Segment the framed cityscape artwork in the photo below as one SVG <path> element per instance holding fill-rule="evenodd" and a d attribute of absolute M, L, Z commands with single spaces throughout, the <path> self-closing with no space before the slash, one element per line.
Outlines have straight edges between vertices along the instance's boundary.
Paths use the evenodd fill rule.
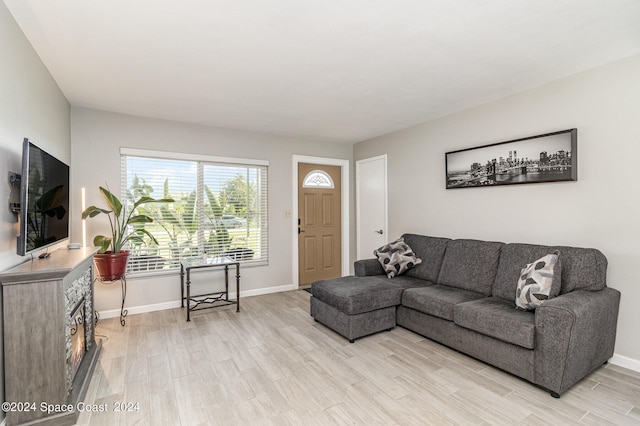
<path fill-rule="evenodd" d="M 577 181 L 577 128 L 566 130 L 449 152 L 445 153 L 446 189 L 457 188 L 564 181 Z"/>

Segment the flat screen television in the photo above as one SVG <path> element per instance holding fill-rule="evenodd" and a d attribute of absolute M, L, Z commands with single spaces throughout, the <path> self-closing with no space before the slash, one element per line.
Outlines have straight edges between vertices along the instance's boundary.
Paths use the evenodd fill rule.
<path fill-rule="evenodd" d="M 49 246 L 69 238 L 69 166 L 37 146 L 26 137 L 23 142 L 21 182 L 20 232 L 17 242 L 17 253 L 23 256 L 32 252 Z"/>

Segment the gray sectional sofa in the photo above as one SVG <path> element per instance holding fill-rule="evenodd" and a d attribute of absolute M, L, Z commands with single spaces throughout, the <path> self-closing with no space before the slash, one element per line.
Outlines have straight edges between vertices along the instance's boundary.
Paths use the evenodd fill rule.
<path fill-rule="evenodd" d="M 517 244 L 461 239 L 457 240 L 409 234 L 404 234 L 403 239 L 423 262 L 403 274 L 389 279 L 377 258 L 355 261 L 355 275 L 312 283 L 310 307 L 313 318 L 351 341 L 398 325 L 520 377 L 549 391 L 555 398 L 603 364 L 613 355 L 620 296 L 618 291 L 606 286 L 607 259 L 598 249 Z M 545 301 L 532 312 L 515 309 L 516 289 L 521 270 L 528 264 L 553 251 L 558 251 L 561 267 L 560 295 Z"/>

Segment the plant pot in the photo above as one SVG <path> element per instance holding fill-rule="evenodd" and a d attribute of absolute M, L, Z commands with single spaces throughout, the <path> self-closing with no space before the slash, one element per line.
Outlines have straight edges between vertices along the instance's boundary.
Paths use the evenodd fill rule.
<path fill-rule="evenodd" d="M 125 275 L 129 255 L 129 251 L 124 250 L 114 254 L 109 251 L 102 253 L 94 254 L 94 261 L 97 271 L 97 277 L 102 281 L 114 281 L 119 279 Z"/>

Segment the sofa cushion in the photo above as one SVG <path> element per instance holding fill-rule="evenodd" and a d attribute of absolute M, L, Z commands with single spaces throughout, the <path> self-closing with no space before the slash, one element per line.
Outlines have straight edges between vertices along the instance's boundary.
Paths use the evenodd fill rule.
<path fill-rule="evenodd" d="M 562 281 L 560 294 L 564 294 L 576 290 L 599 291 L 606 287 L 606 271 L 608 262 L 606 258 L 599 250 L 591 248 L 582 248 L 558 246 L 561 255 L 562 263 Z"/>
<path fill-rule="evenodd" d="M 488 296 L 492 294 L 492 289 L 496 274 L 501 248 L 504 244 L 499 242 L 491 242 L 461 239 L 448 241 L 442 266 L 436 283 L 480 293 Z"/>
<path fill-rule="evenodd" d="M 312 295 L 323 302 L 347 314 L 356 314 L 398 305 L 401 303 L 401 296 L 404 289 L 414 285 L 430 285 L 425 281 L 411 278 L 403 280 L 389 280 L 383 275 L 378 276 L 360 277 L 351 276 L 314 282 L 311 288 Z"/>
<path fill-rule="evenodd" d="M 500 340 L 529 349 L 535 349 L 535 312 L 518 310 L 513 308 L 513 303 L 494 297 L 489 297 L 481 299 L 457 304 L 454 308 L 454 323 L 460 326 Z"/>
<path fill-rule="evenodd" d="M 547 246 L 527 244 L 506 244 L 502 247 L 498 269 L 493 289 L 492 296 L 500 298 L 510 302 L 515 300 L 518 281 L 523 267 L 534 260 L 553 252 L 554 248 Z"/>
<path fill-rule="evenodd" d="M 546 300 L 556 297 L 559 294 L 561 285 L 561 262 L 557 252 L 548 254 L 534 261 L 522 269 L 520 277 L 518 281 L 515 302 L 517 308 L 525 310 L 533 310 Z"/>
<path fill-rule="evenodd" d="M 432 286 L 407 289 L 402 296 L 402 305 L 427 314 L 448 320 L 453 322 L 454 312 L 454 305 L 460 303 L 487 297 L 478 293 L 455 288 L 441 285 L 434 285 Z"/>
<path fill-rule="evenodd" d="M 409 270 L 404 274 L 407 276 L 418 278 L 434 282 L 437 280 L 444 256 L 447 244 L 450 239 L 446 238 L 432 237 L 413 234 L 404 234 L 403 237 L 405 241 L 413 250 L 417 257 L 422 258 L 422 263 Z"/>
<path fill-rule="evenodd" d="M 378 259 L 385 271 L 388 278 L 392 278 L 403 273 L 417 265 L 423 261 L 416 256 L 410 246 L 406 243 L 402 237 L 394 241 L 390 242 L 375 250 L 374 249 L 374 254 Z"/>
<path fill-rule="evenodd" d="M 506 244 L 502 247 L 499 264 L 492 295 L 511 302 L 516 298 L 517 279 L 523 266 L 535 259 L 558 250 L 560 254 L 562 266 L 560 295 L 578 289 L 596 291 L 606 287 L 606 276 L 607 260 L 601 252 L 595 249 L 568 247 L 558 247 L 516 243 Z"/>
<path fill-rule="evenodd" d="M 398 276 L 391 280 L 386 281 L 390 281 L 391 285 L 399 287 L 404 289 L 424 287 L 431 286 L 434 284 L 429 281 L 413 277 L 409 277 L 405 275 Z"/>

